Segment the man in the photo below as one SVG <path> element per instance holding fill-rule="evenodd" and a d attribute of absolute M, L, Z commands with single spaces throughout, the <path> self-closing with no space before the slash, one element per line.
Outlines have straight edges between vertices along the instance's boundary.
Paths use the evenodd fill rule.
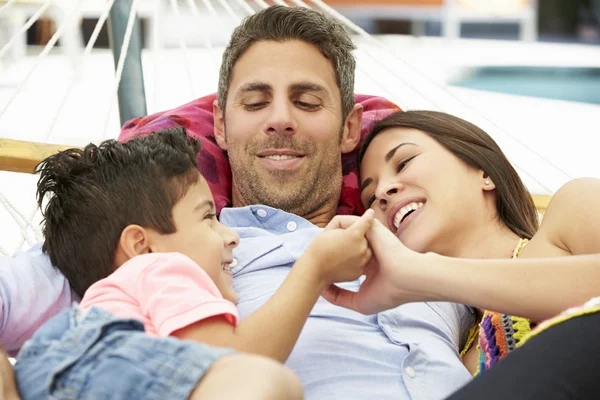
<path fill-rule="evenodd" d="M 222 210 L 220 221 L 237 230 L 242 239 L 235 253 L 234 284 L 239 300 L 238 307 L 242 318 L 258 309 L 277 288 L 307 245 L 335 215 L 340 195 L 342 176 L 341 154 L 354 150 L 360 138 L 362 108 L 354 103 L 354 84 L 355 62 L 351 52 L 355 48 L 343 27 L 318 12 L 302 8 L 272 7 L 246 19 L 236 30 L 224 55 L 220 74 L 218 100 L 214 105 L 215 135 L 219 146 L 228 152 L 232 173 L 232 199 L 234 208 Z M 471 379 L 456 353 L 474 322 L 474 314 L 465 306 L 447 303 L 425 303 L 411 304 L 376 315 L 366 316 L 340 308 L 319 299 L 287 364 L 300 376 L 308 399 L 438 399 L 444 397 Z M 19 298 L 19 308 L 31 307 L 32 293 Z M 357 290 L 360 282 L 350 282 L 342 287 Z M 4 304 L 18 305 L 16 299 L 4 298 Z M 272 329 L 287 329 L 274 321 Z M 26 263 L 20 266 L 29 271 L 34 267 Z M 11 328 L 5 324 L 3 335 Z M 48 319 L 54 312 L 42 315 Z"/>

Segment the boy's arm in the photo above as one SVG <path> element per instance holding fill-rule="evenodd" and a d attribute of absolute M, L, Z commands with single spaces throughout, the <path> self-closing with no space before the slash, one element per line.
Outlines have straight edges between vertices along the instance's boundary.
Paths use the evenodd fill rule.
<path fill-rule="evenodd" d="M 1 399 L 6 400 L 20 400 L 16 386 L 14 372 L 12 364 L 11 364 L 5 351 L 0 347 L 0 391 Z"/>
<path fill-rule="evenodd" d="M 365 236 L 373 219 L 373 212 L 369 211 L 359 218 L 355 217 L 354 223 L 347 229 L 340 229 L 339 221 L 336 217 L 322 233 L 318 236 L 294 265 L 281 286 L 264 306 L 248 317 L 236 327 L 229 325 L 219 316 L 197 322 L 172 333 L 178 338 L 194 340 L 217 346 L 230 347 L 242 352 L 248 352 L 270 357 L 284 363 L 290 354 L 313 307 L 325 287 L 330 283 L 356 280 L 364 271 L 364 267 L 371 258 L 371 253 Z"/>
<path fill-rule="evenodd" d="M 264 355 L 283 362 L 288 358 L 310 312 L 325 286 L 325 282 L 319 276 L 313 260 L 308 257 L 302 257 L 293 267 L 290 273 L 281 286 L 265 305 L 241 322 L 237 327 L 227 322 L 223 316 L 217 316 L 200 321 L 173 332 L 172 335 L 179 338 L 193 340 L 217 346 L 233 348 L 238 351 Z"/>

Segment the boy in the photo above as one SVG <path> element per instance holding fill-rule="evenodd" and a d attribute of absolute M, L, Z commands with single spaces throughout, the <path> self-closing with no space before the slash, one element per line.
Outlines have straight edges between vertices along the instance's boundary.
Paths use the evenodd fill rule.
<path fill-rule="evenodd" d="M 314 304 L 325 287 L 331 283 L 357 279 L 372 256 L 364 236 L 372 221 L 372 213 L 368 213 L 346 230 L 338 229 L 335 219 L 296 263 L 281 287 L 262 308 L 239 324 L 229 265 L 232 261 L 232 249 L 239 243 L 239 236 L 216 220 L 214 203 L 208 185 L 197 169 L 196 156 L 199 144 L 188 138 L 181 127 L 134 139 L 126 143 L 107 141 L 98 146 L 89 145 L 83 150 L 72 149 L 50 157 L 39 165 L 38 201 L 40 205 L 47 194 L 51 194 L 44 213 L 44 249 L 82 299 L 80 306 L 49 321 L 22 348 L 15 368 L 19 390 L 23 398 L 129 399 L 134 398 L 220 398 L 293 399 L 302 397 L 300 385 L 290 372 L 261 358 L 231 354 L 234 350 L 268 357 L 282 363 L 287 359 Z"/>

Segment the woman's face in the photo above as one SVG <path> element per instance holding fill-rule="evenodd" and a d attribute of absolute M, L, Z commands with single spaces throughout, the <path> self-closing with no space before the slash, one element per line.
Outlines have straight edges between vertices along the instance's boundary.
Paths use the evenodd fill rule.
<path fill-rule="evenodd" d="M 442 254 L 452 253 L 452 246 L 458 245 L 463 232 L 491 216 L 485 193 L 493 188 L 493 181 L 486 185 L 483 171 L 471 167 L 455 156 L 430 136 L 419 130 L 404 128 L 393 128 L 382 132 L 372 141 L 367 150 L 360 167 L 361 179 L 361 200 L 366 208 L 373 208 L 377 219 L 386 225 L 408 247 L 419 252 L 434 252 Z"/>

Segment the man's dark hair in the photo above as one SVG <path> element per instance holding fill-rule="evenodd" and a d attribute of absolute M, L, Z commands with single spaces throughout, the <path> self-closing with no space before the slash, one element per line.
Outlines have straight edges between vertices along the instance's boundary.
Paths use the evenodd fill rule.
<path fill-rule="evenodd" d="M 173 128 L 142 137 L 137 137 L 125 143 L 112 140 L 103 141 L 99 146 L 90 143 L 83 149 L 74 148 L 60 152 L 45 159 L 35 168 L 40 177 L 37 187 L 37 201 L 43 212 L 44 251 L 49 255 L 51 261 L 69 281 L 71 287 L 80 297 L 94 283 L 110 275 L 115 270 L 114 257 L 122 231 L 129 225 L 134 224 L 153 229 L 163 234 L 174 233 L 176 229 L 172 217 L 172 208 L 199 179 L 196 157 L 200 147 L 199 142 L 187 136 L 184 128 Z M 41 205 L 49 197 L 44 210 Z"/>
<path fill-rule="evenodd" d="M 340 91 L 342 104 L 342 120 L 344 121 L 353 108 L 355 100 L 354 94 L 355 72 L 356 62 L 352 52 L 356 48 L 343 24 L 318 11 L 302 7 L 288 7 L 280 5 L 274 5 L 245 18 L 232 34 L 230 41 L 223 54 L 219 76 L 218 101 L 221 110 L 225 113 L 229 87 L 232 79 L 233 67 L 240 57 L 255 43 L 262 41 L 284 42 L 294 40 L 299 40 L 313 45 L 318 48 L 322 55 L 332 62 L 338 87 Z"/>

